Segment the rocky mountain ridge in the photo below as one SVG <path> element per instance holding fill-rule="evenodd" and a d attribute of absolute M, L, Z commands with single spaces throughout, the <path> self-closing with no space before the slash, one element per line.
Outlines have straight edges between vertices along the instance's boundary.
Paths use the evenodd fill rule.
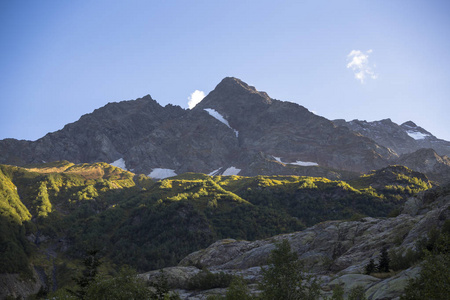
<path fill-rule="evenodd" d="M 339 126 L 344 126 L 352 130 L 370 138 L 379 144 L 384 146 L 393 150 L 399 155 L 411 153 L 424 148 L 434 149 L 440 156 L 450 156 L 450 142 L 437 138 L 431 133 L 411 121 L 408 121 L 400 125 L 397 124 L 390 119 L 370 122 L 359 120 L 346 121 L 342 119 L 332 121 Z"/>
<path fill-rule="evenodd" d="M 434 138 L 430 133 L 410 122 L 398 126 L 389 120 L 370 123 L 359 121 L 346 122 L 337 120 L 333 122 L 317 115 L 300 105 L 270 98 L 267 93 L 258 91 L 237 78 L 226 77 L 194 108 L 189 111 L 173 105 L 160 106 L 150 95 L 134 100 L 108 104 L 55 132 L 51 133 L 36 141 L 6 139 L 0 141 L 0 163 L 22 166 L 29 164 L 65 160 L 77 163 L 107 162 L 136 173 L 148 174 L 152 178 L 159 179 L 187 172 L 199 172 L 207 174 L 242 175 L 246 176 L 263 175 L 295 175 L 322 176 L 332 179 L 352 177 L 352 173 L 359 173 L 381 168 L 397 162 L 399 154 L 412 152 L 423 147 L 432 148 L 441 155 L 450 153 L 450 143 Z M 411 132 L 415 134 L 415 138 L 411 137 Z"/>
<path fill-rule="evenodd" d="M 427 174 L 428 178 L 437 182 L 450 182 L 450 159 L 447 155 L 439 156 L 433 149 L 427 148 L 423 148 L 411 153 L 401 155 L 397 162 L 402 165 L 406 166 L 417 171 Z"/>

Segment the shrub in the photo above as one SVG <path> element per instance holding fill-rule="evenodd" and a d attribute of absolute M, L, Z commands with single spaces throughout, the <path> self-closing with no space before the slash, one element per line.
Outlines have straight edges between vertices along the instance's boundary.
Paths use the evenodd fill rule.
<path fill-rule="evenodd" d="M 230 274 L 226 274 L 222 272 L 218 273 L 211 273 L 209 270 L 205 269 L 194 276 L 189 280 L 188 285 L 188 289 L 193 290 L 204 290 L 216 288 L 224 288 L 230 286 L 234 276 Z"/>
<path fill-rule="evenodd" d="M 129 268 L 122 268 L 117 277 L 109 278 L 102 276 L 98 276 L 95 281 L 89 286 L 86 299 L 99 299 L 97 300 L 108 299 L 126 300 L 131 299 L 162 299 L 160 298 L 150 298 L 150 291 L 146 284 L 142 279 L 138 278 L 136 273 Z"/>
<path fill-rule="evenodd" d="M 330 300 L 344 300 L 344 290 L 343 286 L 339 285 L 335 285 L 333 288 L 333 292 L 332 296 Z"/>
<path fill-rule="evenodd" d="M 450 253 L 434 255 L 429 254 L 426 260 L 423 264 L 419 277 L 414 279 L 410 280 L 405 290 L 405 294 L 401 298 L 401 300 L 438 299 L 447 299 L 450 294 Z"/>
<path fill-rule="evenodd" d="M 159 300 L 179 300 L 180 298 L 178 294 L 176 293 L 170 292 L 167 278 L 163 271 L 161 270 L 159 276 L 158 276 L 156 281 L 151 283 L 150 285 L 152 288 L 150 292 L 150 299 Z M 136 298 L 139 299 L 141 298 Z"/>
<path fill-rule="evenodd" d="M 242 277 L 236 276 L 235 276 L 230 285 L 227 291 L 225 299 L 228 300 L 251 300 L 253 297 L 250 295 L 248 287 L 245 281 Z"/>
<path fill-rule="evenodd" d="M 421 252 L 412 250 L 413 249 L 408 249 L 404 255 L 402 255 L 402 249 L 396 251 L 393 250 L 389 252 L 390 260 L 390 268 L 395 271 L 404 270 L 410 267 L 415 263 L 421 259 L 423 255 Z"/>
<path fill-rule="evenodd" d="M 367 300 L 366 296 L 365 298 L 365 294 L 364 287 L 362 286 L 357 286 L 353 288 L 350 291 L 347 299 L 350 300 Z"/>
<path fill-rule="evenodd" d="M 448 229 L 445 225 L 441 232 L 432 232 L 429 235 L 429 240 L 433 241 L 429 245 L 431 249 L 425 248 L 424 252 L 426 256 L 425 262 L 423 264 L 419 275 L 417 278 L 410 280 L 405 290 L 405 294 L 400 298 L 403 300 L 434 299 L 448 299 L 448 295 L 450 295 L 450 235 L 447 230 Z"/>

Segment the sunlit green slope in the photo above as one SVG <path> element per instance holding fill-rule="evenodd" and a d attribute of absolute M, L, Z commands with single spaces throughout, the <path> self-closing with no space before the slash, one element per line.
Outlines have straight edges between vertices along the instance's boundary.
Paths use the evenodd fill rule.
<path fill-rule="evenodd" d="M 49 251 L 56 256 L 53 264 L 58 264 L 59 279 L 71 273 L 70 262 L 80 257 L 89 249 L 99 249 L 110 266 L 128 264 L 142 271 L 175 264 L 188 253 L 205 247 L 220 238 L 250 239 L 260 239 L 287 232 L 297 231 L 315 223 L 333 219 L 360 218 L 364 216 L 383 217 L 395 213 L 408 197 L 432 186 L 425 176 L 401 166 L 392 166 L 346 182 L 314 177 L 284 176 L 260 176 L 252 177 L 230 176 L 211 176 L 189 173 L 155 182 L 144 175 L 138 175 L 104 163 L 75 165 L 68 162 L 57 162 L 23 168 L 0 165 L 0 188 L 1 236 L 8 246 L 3 248 L 0 262 L 7 272 L 23 272 L 29 262 L 39 265 L 48 265 L 45 260 Z M 11 257 L 7 262 L 3 257 Z"/>

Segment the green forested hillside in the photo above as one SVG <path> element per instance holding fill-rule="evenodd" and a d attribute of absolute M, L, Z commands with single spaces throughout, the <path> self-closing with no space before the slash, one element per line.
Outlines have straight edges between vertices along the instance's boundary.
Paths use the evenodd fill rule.
<path fill-rule="evenodd" d="M 26 226 L 25 225 L 31 218 L 31 214 L 21 201 L 17 192 L 16 186 L 12 182 L 10 178 L 4 173 L 4 168 L 0 168 L 0 255 L 0 271 L 10 273 L 20 271 L 26 274 L 30 274 L 28 256 L 30 255 L 31 247 L 25 237 Z"/>
<path fill-rule="evenodd" d="M 330 180 L 323 178 L 291 176 L 258 176 L 254 177 L 226 176 L 213 177 L 202 174 L 186 174 L 155 182 L 146 176 L 134 174 L 104 163 L 76 165 L 68 162 L 58 162 L 23 168 L 0 165 L 0 235 L 2 244 L 0 250 L 0 261 L 1 271 L 26 273 L 29 263 L 46 268 L 52 267 L 57 270 L 56 278 L 62 283 L 74 267 L 74 263 L 88 250 L 98 249 L 109 269 L 127 264 L 142 271 L 173 265 L 189 253 L 205 247 L 218 239 L 229 238 L 253 240 L 269 237 L 277 234 L 296 231 L 316 223 L 332 219 L 359 218 L 363 216 L 387 216 L 401 206 L 408 196 L 431 187 L 431 183 L 421 174 L 400 166 L 392 166 L 360 177 L 348 182 Z"/>

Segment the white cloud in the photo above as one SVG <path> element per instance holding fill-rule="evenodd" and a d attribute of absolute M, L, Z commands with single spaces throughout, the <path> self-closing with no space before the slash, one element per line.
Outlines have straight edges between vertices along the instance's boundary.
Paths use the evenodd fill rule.
<path fill-rule="evenodd" d="M 195 90 L 188 98 L 188 105 L 189 109 L 191 109 L 195 107 L 205 96 L 205 94 L 203 91 Z"/>
<path fill-rule="evenodd" d="M 363 83 L 365 82 L 366 78 L 376 79 L 379 76 L 371 69 L 376 67 L 374 63 L 372 66 L 369 63 L 369 55 L 374 51 L 371 49 L 365 52 L 365 53 L 359 50 L 353 50 L 347 55 L 348 61 L 347 67 L 353 70 L 356 79 Z"/>

